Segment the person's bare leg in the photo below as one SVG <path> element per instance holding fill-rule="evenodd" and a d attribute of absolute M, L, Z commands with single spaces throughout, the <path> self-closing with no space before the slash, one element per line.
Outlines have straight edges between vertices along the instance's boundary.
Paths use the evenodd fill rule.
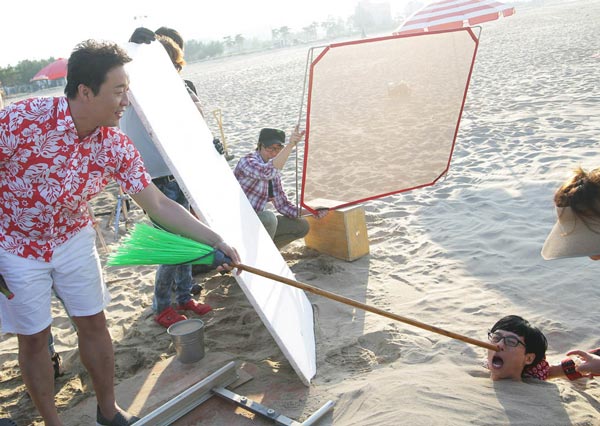
<path fill-rule="evenodd" d="M 46 426 L 60 426 L 62 423 L 59 418 L 54 399 L 54 372 L 48 349 L 48 340 L 50 332 L 50 327 L 47 328 L 38 333 L 31 335 L 24 335 L 18 334 L 19 354 L 19 364 L 23 380 L 35 406 L 42 417 Z"/>
<path fill-rule="evenodd" d="M 80 357 L 83 363 L 90 375 L 96 395 L 98 405 L 104 417 L 111 420 L 117 413 L 117 407 L 114 390 L 114 354 L 111 337 L 107 328 L 104 312 L 99 313 L 91 316 L 79 317 L 73 317 L 78 332 Z"/>

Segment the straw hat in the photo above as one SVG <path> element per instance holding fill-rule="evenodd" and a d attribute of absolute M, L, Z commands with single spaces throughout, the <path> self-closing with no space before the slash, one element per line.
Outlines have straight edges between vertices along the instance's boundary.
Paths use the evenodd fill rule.
<path fill-rule="evenodd" d="M 584 221 L 569 207 L 556 207 L 558 219 L 545 242 L 541 254 L 544 259 L 549 260 L 563 258 L 600 255 L 600 219 L 592 219 Z"/>

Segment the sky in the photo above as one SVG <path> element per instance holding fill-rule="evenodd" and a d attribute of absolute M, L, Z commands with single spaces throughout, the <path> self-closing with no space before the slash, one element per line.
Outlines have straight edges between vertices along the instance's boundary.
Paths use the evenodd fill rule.
<path fill-rule="evenodd" d="M 330 16 L 346 18 L 354 13 L 357 0 L 162 0 L 104 0 L 93 2 L 82 0 L 56 0 L 52 2 L 37 0 L 3 0 L 0 9 L 2 20 L 0 27 L 0 67 L 12 66 L 25 59 L 35 60 L 68 56 L 77 43 L 90 38 L 123 42 L 127 40 L 135 28 L 142 25 L 151 29 L 167 26 L 177 29 L 185 39 L 219 40 L 228 35 L 242 34 L 246 38 L 259 37 L 268 38 L 272 29 L 287 26 L 295 32 L 314 21 L 322 22 Z M 402 14 L 408 0 L 388 0 L 392 9 L 392 14 Z M 376 3 L 385 0 L 370 0 Z"/>

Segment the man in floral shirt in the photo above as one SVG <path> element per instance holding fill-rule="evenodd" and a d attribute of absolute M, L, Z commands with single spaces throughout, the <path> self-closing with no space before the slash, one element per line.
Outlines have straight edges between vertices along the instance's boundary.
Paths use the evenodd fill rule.
<path fill-rule="evenodd" d="M 53 371 L 47 347 L 51 321 L 51 292 L 53 288 L 64 303 L 78 330 L 80 356 L 92 379 L 98 403 L 97 423 L 101 425 L 128 425 L 138 420 L 117 406 L 114 391 L 114 354 L 104 312 L 110 297 L 102 279 L 99 259 L 95 247 L 95 235 L 87 207 L 87 201 L 100 192 L 110 179 L 114 179 L 156 222 L 173 232 L 216 247 L 238 263 L 239 257 L 235 249 L 226 244 L 220 236 L 195 218 L 186 210 L 162 194 L 151 182 L 139 154 L 129 139 L 116 127 L 128 104 L 128 78 L 123 65 L 131 60 L 118 45 L 89 40 L 77 46 L 69 59 L 66 97 L 30 99 L 12 104 L 0 111 L 0 272 L 15 297 L 10 300 L 0 296 L 0 320 L 3 332 L 18 334 L 20 367 L 25 384 L 46 425 L 62 425 L 55 406 Z"/>

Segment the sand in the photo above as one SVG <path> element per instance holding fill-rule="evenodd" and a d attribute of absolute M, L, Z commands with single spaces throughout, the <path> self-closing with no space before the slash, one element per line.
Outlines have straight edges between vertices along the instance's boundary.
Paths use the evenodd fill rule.
<path fill-rule="evenodd" d="M 371 254 L 349 263 L 306 248 L 300 240 L 285 248 L 282 253 L 299 280 L 403 316 L 481 340 L 496 320 L 507 314 L 520 314 L 543 329 L 549 341 L 548 360 L 558 362 L 572 348 L 588 349 L 600 346 L 597 307 L 600 297 L 597 264 L 587 259 L 543 260 L 539 251 L 554 221 L 552 193 L 575 166 L 599 167 L 600 103 L 600 1 L 541 1 L 517 4 L 517 15 L 484 25 L 478 55 L 450 170 L 447 177 L 432 187 L 364 203 Z M 288 416 L 302 421 L 330 398 L 337 405 L 322 423 L 339 426 L 504 424 L 519 425 L 600 425 L 600 389 L 597 380 L 566 381 L 492 382 L 483 364 L 486 350 L 308 294 L 314 306 L 318 372 L 310 388 L 304 388 L 232 277 L 204 273 L 195 277 L 206 287 L 200 298 L 215 309 L 205 317 L 205 346 L 209 356 L 251 365 L 254 379 L 240 387 L 238 392 L 254 395 Z M 237 159 L 253 148 L 260 127 L 292 128 L 299 114 L 306 46 L 187 65 L 183 74 L 197 83 L 213 133 L 220 131 L 209 112 L 221 107 L 228 146 Z M 122 384 L 175 354 L 168 334 L 151 319 L 154 267 L 105 268 L 106 280 L 114 298 L 106 313 L 116 349 L 116 381 Z M 68 373 L 57 381 L 57 403 L 66 415 L 92 395 L 86 375 L 78 359 L 76 337 L 63 310 L 55 303 L 53 330 Z M 0 416 L 11 416 L 20 424 L 40 424 L 18 373 L 16 337 L 0 336 Z M 113 186 L 93 203 L 97 215 L 114 209 L 115 191 Z M 223 422 L 205 419 L 202 424 L 263 424 L 242 414 Z M 107 216 L 99 216 L 106 241 L 114 247 L 114 232 L 106 228 Z M 295 177 L 291 158 L 284 183 L 293 192 Z M 136 208 L 130 214 L 131 224 L 145 219 Z M 295 393 L 275 392 L 285 384 Z"/>

